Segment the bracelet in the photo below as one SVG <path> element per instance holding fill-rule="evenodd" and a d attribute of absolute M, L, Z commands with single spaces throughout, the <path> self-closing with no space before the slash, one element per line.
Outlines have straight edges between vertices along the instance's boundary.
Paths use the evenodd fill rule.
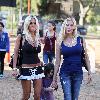
<path fill-rule="evenodd" d="M 17 70 L 17 68 L 13 68 L 13 71 Z"/>

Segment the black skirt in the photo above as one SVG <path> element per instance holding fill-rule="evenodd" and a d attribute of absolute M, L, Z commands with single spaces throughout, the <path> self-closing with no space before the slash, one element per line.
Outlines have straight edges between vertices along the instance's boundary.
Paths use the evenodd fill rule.
<path fill-rule="evenodd" d="M 18 78 L 18 79 L 23 80 L 29 80 L 40 79 L 44 77 L 45 77 L 44 72 L 44 67 L 40 66 L 33 67 L 33 69 L 31 66 L 31 68 L 27 66 L 28 67 L 22 68 L 20 70 L 20 74 Z"/>

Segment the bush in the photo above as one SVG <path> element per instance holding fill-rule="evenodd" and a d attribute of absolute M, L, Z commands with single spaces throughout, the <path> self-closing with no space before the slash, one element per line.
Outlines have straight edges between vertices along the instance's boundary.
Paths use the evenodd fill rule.
<path fill-rule="evenodd" d="M 100 33 L 99 29 L 98 31 L 97 29 L 97 25 L 93 25 L 95 26 L 88 26 L 87 31 L 88 34 L 92 34 L 99 35 Z"/>
<path fill-rule="evenodd" d="M 56 19 L 57 18 L 56 15 L 52 14 L 47 15 L 43 16 L 44 21 L 45 20 Z"/>

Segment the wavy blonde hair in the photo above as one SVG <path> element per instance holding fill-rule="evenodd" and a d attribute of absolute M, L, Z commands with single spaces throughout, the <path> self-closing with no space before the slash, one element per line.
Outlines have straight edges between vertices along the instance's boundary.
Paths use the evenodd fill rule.
<path fill-rule="evenodd" d="M 73 34 L 71 35 L 76 36 L 77 34 L 77 32 L 76 21 L 74 17 L 70 17 L 66 18 L 62 24 L 61 29 L 58 40 L 60 43 L 68 37 L 68 34 L 64 33 L 66 32 L 66 24 L 69 22 L 67 21 L 72 21 L 74 25 Z"/>
<path fill-rule="evenodd" d="M 39 33 L 39 23 L 37 18 L 35 17 L 37 16 L 28 15 L 30 16 L 27 16 L 24 22 L 24 27 L 23 34 L 25 34 L 25 39 L 28 40 L 33 41 L 33 39 L 31 35 L 31 33 L 30 33 L 28 28 L 30 23 L 32 19 L 35 19 L 37 27 L 35 35 L 35 40 L 38 46 Z"/>

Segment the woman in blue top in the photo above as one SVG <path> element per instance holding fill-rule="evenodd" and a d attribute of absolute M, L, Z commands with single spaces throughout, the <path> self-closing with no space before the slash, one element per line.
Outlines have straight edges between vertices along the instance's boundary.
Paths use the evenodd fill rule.
<path fill-rule="evenodd" d="M 6 52 L 9 52 L 9 40 L 8 33 L 7 33 L 3 31 L 4 27 L 4 25 L 1 21 L 0 23 L 0 77 L 3 77 L 4 67 L 4 60 Z"/>
<path fill-rule="evenodd" d="M 54 87 L 58 86 L 57 85 L 57 73 L 59 69 L 60 65 L 61 57 L 62 54 L 63 56 L 63 61 L 61 66 L 59 76 L 60 74 L 60 79 L 64 95 L 64 100 L 78 100 L 78 99 L 80 88 L 81 83 L 82 85 L 83 75 L 81 59 L 82 46 L 81 39 L 77 34 L 76 31 L 76 22 L 74 18 L 73 17 L 69 17 L 63 22 L 61 30 L 61 35 L 59 40 L 57 40 L 56 47 L 56 61 L 55 65 L 53 81 L 51 86 Z M 86 61 L 88 69 L 88 82 L 92 81 L 91 80 L 91 77 L 90 66 L 88 57 L 86 48 L 85 43 L 85 41 L 83 41 L 83 45 L 85 49 L 86 57 L 87 58 Z"/>

